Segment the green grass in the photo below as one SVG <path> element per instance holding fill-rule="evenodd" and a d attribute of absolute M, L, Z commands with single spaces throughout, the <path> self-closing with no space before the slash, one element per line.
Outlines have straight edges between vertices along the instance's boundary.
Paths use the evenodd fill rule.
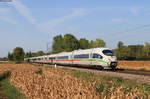
<path fill-rule="evenodd" d="M 25 99 L 24 95 L 19 92 L 10 82 L 10 78 L 9 78 L 11 74 L 9 71 L 0 76 L 0 80 L 1 94 L 5 96 L 9 99 Z"/>
<path fill-rule="evenodd" d="M 72 70 L 75 77 L 79 78 L 83 78 L 87 80 L 91 79 L 93 76 L 93 74 L 88 73 L 79 71 L 77 70 Z"/>
<path fill-rule="evenodd" d="M 90 82 L 91 81 L 96 80 L 96 82 L 95 87 L 97 92 L 100 93 L 104 93 L 107 97 L 107 95 L 112 93 L 112 89 L 114 90 L 120 87 L 122 87 L 121 90 L 124 94 L 130 93 L 134 93 L 135 89 L 137 89 L 137 91 L 141 94 L 143 95 L 140 97 L 147 98 L 149 95 L 150 97 L 150 85 L 139 83 L 135 82 L 137 81 L 130 80 L 126 80 L 122 78 L 118 77 L 101 76 L 97 76 L 93 74 L 88 73 L 79 71 L 80 70 L 71 70 L 73 74 L 75 77 L 79 77 L 85 79 Z"/>
<path fill-rule="evenodd" d="M 25 99 L 25 97 L 13 86 L 10 82 L 9 78 L 5 78 L 7 79 L 2 80 L 0 83 L 2 87 L 2 94 L 8 98 L 9 99 Z"/>

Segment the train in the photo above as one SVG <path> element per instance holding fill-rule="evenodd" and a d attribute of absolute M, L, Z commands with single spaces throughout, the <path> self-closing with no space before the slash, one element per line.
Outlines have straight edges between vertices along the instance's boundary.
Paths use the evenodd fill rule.
<path fill-rule="evenodd" d="M 93 48 L 89 49 L 86 49 L 82 50 L 84 49 L 75 50 L 71 52 L 63 52 L 56 54 L 47 55 L 35 57 L 27 58 L 25 58 L 25 61 L 33 63 L 51 64 L 57 65 L 61 65 L 76 66 L 83 66 L 96 67 L 100 69 L 116 69 L 117 65 L 117 58 L 115 54 L 114 55 L 113 51 L 108 48 Z"/>

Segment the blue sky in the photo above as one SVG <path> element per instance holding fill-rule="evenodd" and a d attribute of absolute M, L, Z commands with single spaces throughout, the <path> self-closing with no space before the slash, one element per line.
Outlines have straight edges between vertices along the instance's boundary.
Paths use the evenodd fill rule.
<path fill-rule="evenodd" d="M 0 57 L 3 57 L 7 55 L 8 51 L 12 51 L 15 47 L 19 46 L 23 47 L 25 51 L 37 51 L 41 50 L 46 51 L 46 42 L 52 42 L 52 38 L 56 35 L 60 34 L 71 33 L 78 38 L 86 38 L 90 40 L 93 40 L 97 38 L 100 38 L 106 41 L 107 47 L 112 48 L 116 47 L 118 41 L 123 41 L 126 45 L 133 44 L 143 44 L 146 42 L 150 42 L 150 27 L 139 29 L 135 31 L 125 32 L 120 32 L 130 29 L 147 24 L 150 24 L 150 0 L 12 0 L 12 2 L 5 3 L 0 1 Z"/>

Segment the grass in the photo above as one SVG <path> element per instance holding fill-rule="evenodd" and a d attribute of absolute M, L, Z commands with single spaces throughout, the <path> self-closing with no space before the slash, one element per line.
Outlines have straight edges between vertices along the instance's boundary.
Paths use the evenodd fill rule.
<path fill-rule="evenodd" d="M 9 99 L 25 99 L 25 98 L 12 84 L 11 86 L 10 79 L 8 78 L 5 79 L 0 82 L 0 83 L 2 87 L 3 91 L 2 89 L 2 94 L 8 98 Z"/>
<path fill-rule="evenodd" d="M 145 98 L 147 99 L 150 95 L 150 85 L 139 83 L 136 82 L 131 80 L 126 80 L 122 78 L 118 77 L 114 77 L 102 76 L 97 76 L 89 73 L 78 71 L 80 70 L 71 70 L 74 76 L 76 77 L 85 79 L 90 82 L 94 80 L 95 81 L 96 79 L 95 90 L 99 93 L 103 93 L 106 97 L 110 95 L 114 91 L 118 89 L 119 87 L 120 89 L 120 93 L 121 93 L 125 96 L 127 94 L 135 94 L 133 93 L 137 94 L 137 99 L 140 97 L 141 99 L 141 97 L 145 99 Z"/>
<path fill-rule="evenodd" d="M 1 90 L 1 94 L 2 94 L 8 98 L 9 99 L 25 99 L 24 95 L 19 92 L 10 82 L 10 78 L 9 78 L 11 74 L 9 71 L 0 76 L 0 82 Z"/>
<path fill-rule="evenodd" d="M 88 73 L 79 71 L 77 70 L 72 70 L 75 77 L 79 78 L 83 78 L 87 80 L 91 79 L 93 76 L 93 74 Z"/>

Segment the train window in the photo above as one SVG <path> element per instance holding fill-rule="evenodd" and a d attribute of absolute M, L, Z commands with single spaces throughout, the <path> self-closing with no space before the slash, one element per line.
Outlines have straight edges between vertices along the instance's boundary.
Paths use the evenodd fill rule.
<path fill-rule="evenodd" d="M 59 56 L 61 57 L 56 57 L 59 59 L 68 59 L 68 56 Z"/>
<path fill-rule="evenodd" d="M 114 56 L 114 53 L 110 50 L 104 50 L 102 51 L 104 55 L 110 56 Z"/>
<path fill-rule="evenodd" d="M 49 57 L 49 59 L 55 59 L 55 57 Z"/>
<path fill-rule="evenodd" d="M 97 58 L 102 59 L 103 57 L 101 55 L 97 54 L 94 53 L 93 56 L 93 58 Z"/>
<path fill-rule="evenodd" d="M 89 58 L 89 54 L 81 54 L 79 55 L 74 55 L 74 58 Z"/>

